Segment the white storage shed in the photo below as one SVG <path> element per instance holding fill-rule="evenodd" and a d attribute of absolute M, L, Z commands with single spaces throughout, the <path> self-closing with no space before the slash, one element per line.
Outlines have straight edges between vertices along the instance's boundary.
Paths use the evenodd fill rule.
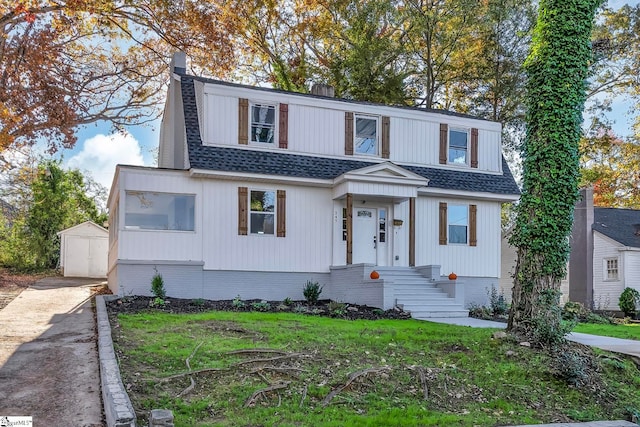
<path fill-rule="evenodd" d="M 106 278 L 107 274 L 109 233 L 106 229 L 91 221 L 90 220 L 59 232 L 58 235 L 61 239 L 60 252 L 60 266 L 62 273 L 65 277 L 77 277 Z"/>

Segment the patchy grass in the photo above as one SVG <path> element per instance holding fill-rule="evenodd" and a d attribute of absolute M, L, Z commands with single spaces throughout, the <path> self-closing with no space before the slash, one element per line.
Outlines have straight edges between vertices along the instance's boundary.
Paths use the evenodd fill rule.
<path fill-rule="evenodd" d="M 125 384 L 143 425 L 148 412 L 155 407 L 173 409 L 177 426 L 249 426 L 268 425 L 291 426 L 351 426 L 504 425 L 580 421 L 599 419 L 627 419 L 640 408 L 640 373 L 633 362 L 600 354 L 598 368 L 583 387 L 573 387 L 557 377 L 548 353 L 521 346 L 508 339 L 492 339 L 493 330 L 477 329 L 410 320 L 350 321 L 292 314 L 215 312 L 188 314 L 148 313 L 119 315 L 114 329 L 114 339 Z M 588 348 L 576 347 L 583 354 L 592 354 Z"/>
<path fill-rule="evenodd" d="M 580 323 L 572 330 L 575 332 L 611 337 L 627 339 L 640 340 L 640 323 L 620 324 L 602 324 Z"/>

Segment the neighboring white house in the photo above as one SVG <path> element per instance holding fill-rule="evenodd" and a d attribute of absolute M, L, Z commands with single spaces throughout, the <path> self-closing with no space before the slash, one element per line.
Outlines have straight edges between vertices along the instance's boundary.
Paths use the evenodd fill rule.
<path fill-rule="evenodd" d="M 581 197 L 575 208 L 574 220 L 570 242 L 571 251 L 565 279 L 561 283 L 562 303 L 568 301 L 579 302 L 591 309 L 609 311 L 619 311 L 619 297 L 626 286 L 640 291 L 640 210 L 594 207 L 593 202 L 593 188 L 581 189 Z M 502 245 L 502 274 L 500 280 L 500 288 L 507 300 L 511 301 L 512 276 L 516 262 L 516 250 L 508 244 L 508 233 L 504 233 Z"/>
<path fill-rule="evenodd" d="M 109 232 L 104 228 L 91 221 L 85 222 L 61 231 L 57 233 L 61 240 L 60 245 L 60 266 L 62 273 L 65 277 L 80 277 L 103 278 L 107 278 L 108 252 L 108 246 Z"/>
<path fill-rule="evenodd" d="M 175 58 L 160 135 L 159 169 L 118 165 L 108 201 L 110 216 L 109 286 L 115 294 L 149 294 L 154 268 L 163 275 L 169 296 L 188 298 L 227 299 L 233 298 L 302 299 L 302 287 L 308 279 L 324 285 L 323 298 L 388 308 L 400 303 L 417 315 L 466 315 L 464 304 L 486 301 L 486 288 L 498 283 L 500 272 L 500 204 L 518 199 L 519 191 L 501 152 L 501 124 L 445 111 L 396 107 L 240 85 L 187 75 L 185 56 L 178 53 Z M 457 273 L 457 282 L 447 281 L 439 274 Z M 378 281 L 368 278 L 374 269 L 381 273 Z"/>
<path fill-rule="evenodd" d="M 570 284 L 570 299 L 597 310 L 619 311 L 619 297 L 626 286 L 640 291 L 640 210 L 593 207 L 593 189 L 582 190 L 583 200 L 576 209 L 572 239 L 572 252 L 570 262 L 571 279 Z"/>

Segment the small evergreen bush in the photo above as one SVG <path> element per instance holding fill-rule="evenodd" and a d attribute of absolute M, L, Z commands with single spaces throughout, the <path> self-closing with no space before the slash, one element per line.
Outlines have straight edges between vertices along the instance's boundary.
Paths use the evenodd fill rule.
<path fill-rule="evenodd" d="M 637 315 L 638 307 L 640 304 L 640 293 L 635 289 L 627 287 L 623 291 L 619 299 L 619 306 L 626 316 L 634 318 Z"/>
<path fill-rule="evenodd" d="M 303 289 L 303 295 L 308 303 L 311 305 L 315 305 L 318 301 L 319 297 L 322 292 L 323 288 L 318 282 L 307 281 Z"/>
<path fill-rule="evenodd" d="M 160 299 L 164 300 L 166 297 L 166 291 L 163 278 L 161 274 L 160 275 L 156 269 L 156 272 L 152 279 L 151 284 L 151 291 L 153 295 L 156 299 Z"/>

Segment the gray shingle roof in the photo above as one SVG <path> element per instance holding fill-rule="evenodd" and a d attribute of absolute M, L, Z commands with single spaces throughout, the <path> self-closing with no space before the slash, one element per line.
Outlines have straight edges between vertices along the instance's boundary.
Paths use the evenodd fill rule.
<path fill-rule="evenodd" d="M 279 152 L 258 151 L 228 147 L 206 146 L 202 144 L 198 121 L 198 116 L 193 78 L 189 76 L 182 76 L 182 93 L 190 168 L 223 171 L 230 171 L 302 178 L 333 179 L 347 172 L 376 164 L 372 162 L 335 158 L 321 157 Z M 506 162 L 503 157 L 503 175 L 460 171 L 398 164 L 399 166 L 430 180 L 429 187 L 445 189 L 511 195 L 520 193 Z"/>
<path fill-rule="evenodd" d="M 594 223 L 591 228 L 597 231 L 625 246 L 640 248 L 640 210 L 611 208 L 594 208 Z"/>

